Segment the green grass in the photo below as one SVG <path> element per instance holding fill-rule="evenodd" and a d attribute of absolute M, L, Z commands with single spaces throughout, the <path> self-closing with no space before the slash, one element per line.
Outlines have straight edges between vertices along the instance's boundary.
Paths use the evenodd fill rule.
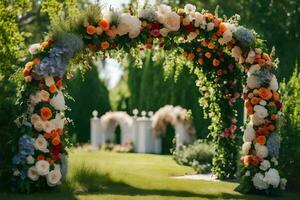
<path fill-rule="evenodd" d="M 233 191 L 238 183 L 224 183 L 195 180 L 185 180 L 171 179 L 170 176 L 177 175 L 182 175 L 193 172 L 191 168 L 177 165 L 170 156 L 138 154 L 123 154 L 104 152 L 74 152 L 70 154 L 69 176 L 66 183 L 59 187 L 48 191 L 25 195 L 4 193 L 0 194 L 0 200 L 110 200 L 121 199 L 148 200 L 193 199 L 273 199 L 264 196 L 242 195 Z M 275 199 L 299 199 L 299 194 L 293 193 L 284 193 L 284 195 Z"/>

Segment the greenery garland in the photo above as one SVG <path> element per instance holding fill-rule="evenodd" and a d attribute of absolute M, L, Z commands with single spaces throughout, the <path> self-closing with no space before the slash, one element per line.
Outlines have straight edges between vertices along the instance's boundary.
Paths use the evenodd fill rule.
<path fill-rule="evenodd" d="M 216 148 L 216 153 L 213 159 L 213 172 L 220 179 L 234 178 L 236 171 L 237 143 L 235 134 L 237 129 L 236 111 L 233 106 L 241 94 L 241 87 L 245 80 L 244 73 L 248 74 L 247 82 L 243 93 L 249 118 L 247 128 L 245 132 L 243 150 L 246 155 L 242 158 L 244 165 L 241 175 L 241 184 L 238 189 L 242 192 L 261 191 L 272 192 L 284 187 L 286 181 L 279 176 L 276 166 L 279 145 L 276 130 L 276 121 L 281 105 L 279 98 L 278 85 L 274 72 L 274 68 L 277 64 L 271 56 L 259 49 L 261 40 L 255 36 L 254 32 L 238 25 L 238 15 L 228 19 L 223 19 L 206 11 L 197 12 L 195 6 L 188 4 L 183 8 L 179 8 L 175 13 L 168 5 L 159 5 L 155 7 L 146 5 L 138 11 L 130 7 L 127 14 L 111 9 L 103 13 L 99 6 L 92 6 L 75 18 L 70 18 L 54 25 L 48 39 L 40 44 L 32 45 L 29 50 L 31 55 L 26 58 L 25 67 L 23 71 L 26 83 L 20 101 L 24 106 L 24 113 L 19 121 L 22 135 L 19 141 L 19 148 L 14 159 L 13 179 L 15 191 L 30 191 L 32 187 L 36 188 L 47 185 L 54 186 L 60 184 L 63 179 L 65 148 L 67 137 L 63 132 L 63 125 L 68 121 L 63 114 L 65 107 L 62 95 L 62 79 L 67 67 L 81 63 L 88 64 L 93 55 L 108 56 L 123 59 L 127 52 L 136 58 L 136 63 L 141 63 L 140 53 L 144 48 L 162 49 L 166 50 L 166 68 L 170 65 L 180 68 L 184 63 L 190 63 L 191 71 L 198 76 L 197 86 L 203 95 L 198 101 L 204 108 L 206 117 L 211 119 L 210 136 Z"/>

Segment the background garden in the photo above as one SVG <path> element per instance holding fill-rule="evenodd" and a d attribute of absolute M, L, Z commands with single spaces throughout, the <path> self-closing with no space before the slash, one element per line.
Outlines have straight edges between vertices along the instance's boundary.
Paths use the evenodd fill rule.
<path fill-rule="evenodd" d="M 148 51 L 143 61 L 143 67 L 139 68 L 133 65 L 132 57 L 128 57 L 122 64 L 123 76 L 114 88 L 108 88 L 108 80 L 99 78 L 99 72 L 106 67 L 104 59 L 94 63 L 90 69 L 85 69 L 86 75 L 82 75 L 82 69 L 75 70 L 73 74 L 69 74 L 71 79 L 66 87 L 70 98 L 67 103 L 70 108 L 68 115 L 74 120 L 74 124 L 69 131 L 72 136 L 71 143 L 75 144 L 89 142 L 89 122 L 92 111 L 96 109 L 102 114 L 110 110 L 122 110 L 131 113 L 133 109 L 149 111 L 155 111 L 165 104 L 179 105 L 191 110 L 198 140 L 202 138 L 193 145 L 175 153 L 174 157 L 177 162 L 184 165 L 192 165 L 196 171 L 204 172 L 211 161 L 211 149 L 203 141 L 209 143 L 211 138 L 207 138 L 209 121 L 204 118 L 202 110 L 198 102 L 200 94 L 195 84 L 196 77 L 190 74 L 186 67 L 178 75 L 175 69 L 166 71 L 162 66 L 163 60 L 152 60 L 152 52 Z M 300 164 L 299 153 L 300 129 L 299 125 L 300 119 L 300 73 L 297 66 L 299 55 L 300 34 L 297 30 L 300 19 L 300 4 L 296 1 L 285 0 L 280 2 L 268 0 L 260 1 L 191 1 L 169 1 L 165 3 L 175 6 L 182 6 L 186 3 L 196 4 L 198 8 L 203 8 L 214 12 L 217 6 L 219 15 L 225 14 L 229 16 L 239 13 L 241 17 L 241 23 L 256 30 L 262 38 L 268 39 L 269 49 L 276 45 L 276 52 L 281 62 L 279 66 L 277 76 L 281 83 L 281 92 L 283 100 L 283 106 L 284 118 L 281 125 L 281 133 L 282 139 L 280 163 L 283 175 L 289 180 L 288 188 L 295 190 L 300 183 L 300 175 L 298 171 Z M 10 170 L 12 148 L 19 135 L 13 123 L 18 112 L 20 102 L 16 101 L 21 89 L 19 78 L 15 73 L 19 63 L 26 53 L 28 45 L 41 40 L 50 27 L 51 23 L 55 23 L 59 15 L 73 15 L 77 7 L 86 8 L 91 2 L 78 0 L 56 1 L 57 0 L 39 1 L 20 0 L 18 1 L 0 1 L 0 59 L 0 141 L 2 149 L 0 153 L 0 185 L 5 183 L 8 168 Z M 163 141 L 164 153 L 169 155 L 175 131 L 170 126 Z M 241 99 L 238 105 L 241 114 L 243 108 Z M 79 188 L 82 186 L 74 185 L 69 188 Z M 241 116 L 238 125 L 243 125 Z M 89 187 L 83 191 L 89 191 L 94 189 Z M 108 181 L 111 185 L 109 177 L 103 175 Z M 89 169 L 86 175 L 94 172 Z M 124 190 L 124 183 L 119 183 Z M 95 155 L 94 159 L 102 154 Z"/>

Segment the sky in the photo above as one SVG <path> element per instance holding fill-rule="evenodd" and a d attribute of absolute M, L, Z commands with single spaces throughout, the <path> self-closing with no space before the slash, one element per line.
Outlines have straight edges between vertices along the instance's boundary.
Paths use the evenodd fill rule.
<path fill-rule="evenodd" d="M 116 61 L 117 60 L 111 59 L 106 59 L 104 67 L 101 67 L 101 70 L 99 74 L 99 77 L 107 83 L 108 90 L 109 89 L 111 89 L 115 87 L 118 83 L 121 78 L 123 71 L 121 64 Z M 121 9 L 123 4 L 127 5 L 128 4 L 130 0 L 99 0 L 99 4 L 100 4 L 106 9 L 110 7 L 110 4 L 113 8 L 120 9 Z M 139 4 L 142 5 L 144 4 L 145 0 L 139 0 Z M 149 3 L 153 3 L 156 1 L 154 0 L 149 0 Z"/>

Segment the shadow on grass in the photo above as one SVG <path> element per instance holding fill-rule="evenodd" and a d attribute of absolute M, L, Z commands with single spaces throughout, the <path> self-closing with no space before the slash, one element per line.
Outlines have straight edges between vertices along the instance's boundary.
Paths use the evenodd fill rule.
<path fill-rule="evenodd" d="M 64 186 L 66 190 L 72 191 L 76 194 L 80 195 L 101 194 L 115 195 L 136 196 L 153 196 L 182 197 L 187 197 L 204 198 L 213 199 L 217 198 L 224 199 L 253 199 L 253 197 L 248 197 L 241 195 L 230 194 L 226 193 L 212 194 L 200 194 L 187 191 L 179 190 L 153 189 L 138 188 L 121 181 L 117 181 L 112 179 L 109 174 L 102 174 L 95 169 L 93 169 L 84 165 L 79 166 L 81 167 L 76 168 L 71 177 Z"/>

